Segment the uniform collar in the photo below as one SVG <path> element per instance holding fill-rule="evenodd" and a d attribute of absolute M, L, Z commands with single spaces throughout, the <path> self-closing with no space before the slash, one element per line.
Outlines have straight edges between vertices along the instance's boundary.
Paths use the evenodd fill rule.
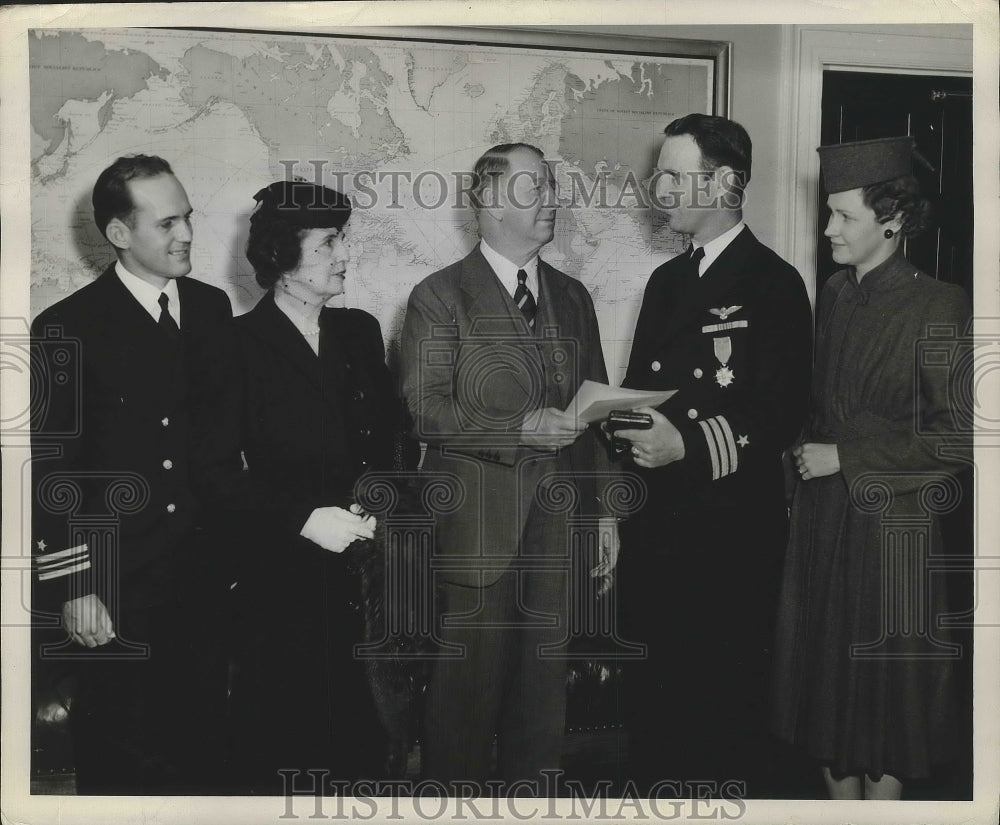
<path fill-rule="evenodd" d="M 699 265 L 699 276 L 704 275 L 712 264 L 735 239 L 746 226 L 745 222 L 741 219 L 737 224 L 725 232 L 703 245 L 704 252 L 704 256 Z"/>
<path fill-rule="evenodd" d="M 850 267 L 847 272 L 848 281 L 859 295 L 867 295 L 872 293 L 888 291 L 915 277 L 919 270 L 907 261 L 900 245 L 887 259 L 872 269 L 858 282 L 855 266 Z"/>
<path fill-rule="evenodd" d="M 119 279 L 128 291 L 153 319 L 158 321 L 161 313 L 159 298 L 161 294 L 166 294 L 169 300 L 168 310 L 176 324 L 180 327 L 181 310 L 179 292 L 176 279 L 168 279 L 166 286 L 161 290 L 130 272 L 124 266 L 119 259 L 115 265 L 115 270 Z"/>

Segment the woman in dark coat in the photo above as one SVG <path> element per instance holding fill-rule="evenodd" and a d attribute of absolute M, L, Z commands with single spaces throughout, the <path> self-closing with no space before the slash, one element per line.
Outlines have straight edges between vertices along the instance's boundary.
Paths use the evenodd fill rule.
<path fill-rule="evenodd" d="M 325 308 L 328 301 L 343 292 L 348 259 L 349 200 L 334 190 L 299 181 L 276 183 L 257 193 L 258 208 L 251 216 L 247 255 L 266 294 L 250 312 L 234 320 L 236 380 L 216 389 L 215 439 L 204 448 L 222 456 L 204 480 L 222 509 L 236 515 L 240 542 L 235 554 L 238 604 L 236 670 L 233 683 L 234 770 L 238 786 L 255 793 L 282 793 L 293 786 L 278 770 L 298 770 L 293 787 L 310 789 L 314 780 L 305 770 L 327 770 L 317 781 L 329 783 L 382 776 L 386 757 L 386 737 L 354 645 L 362 641 L 363 621 L 358 577 L 350 558 L 360 540 L 372 538 L 376 523 L 352 502 L 356 482 L 365 473 L 394 469 L 394 436 L 401 431 L 401 406 L 385 363 L 383 341 L 378 320 L 361 310 Z M 233 467 L 241 451 L 246 471 Z"/>
<path fill-rule="evenodd" d="M 811 423 L 805 440 L 792 451 L 800 479 L 794 497 L 775 652 L 774 727 L 779 737 L 797 744 L 818 760 L 832 798 L 899 798 L 904 779 L 928 776 L 934 762 L 955 756 L 956 717 L 951 652 L 935 622 L 944 610 L 942 581 L 927 572 L 927 556 L 941 551 L 937 514 L 957 504 L 958 488 L 952 476 L 971 452 L 971 440 L 957 439 L 947 360 L 918 358 L 921 342 L 937 334 L 938 351 L 964 334 L 971 312 L 963 289 L 937 281 L 916 270 L 902 255 L 900 239 L 924 229 L 929 209 L 909 171 L 913 138 L 896 138 L 819 148 L 831 216 L 826 230 L 836 262 L 846 265 L 828 281 L 820 298 Z"/>

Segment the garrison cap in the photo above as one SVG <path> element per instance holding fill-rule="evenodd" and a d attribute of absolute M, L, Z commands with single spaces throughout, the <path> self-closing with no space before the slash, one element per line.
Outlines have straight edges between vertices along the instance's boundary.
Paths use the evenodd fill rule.
<path fill-rule="evenodd" d="M 914 137 L 906 136 L 852 142 L 818 147 L 824 186 L 828 194 L 859 188 L 910 174 L 912 170 L 911 160 L 915 149 Z"/>

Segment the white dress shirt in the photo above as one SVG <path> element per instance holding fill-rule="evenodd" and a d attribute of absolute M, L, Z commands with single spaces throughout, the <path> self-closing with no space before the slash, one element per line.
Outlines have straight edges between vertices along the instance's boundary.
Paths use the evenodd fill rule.
<path fill-rule="evenodd" d="M 116 265 L 116 272 L 119 278 L 130 293 L 151 316 L 155 321 L 159 321 L 161 310 L 159 303 L 159 297 L 163 292 L 169 297 L 168 310 L 179 329 L 180 325 L 181 312 L 178 287 L 175 279 L 168 279 L 166 286 L 161 290 L 131 273 L 118 261 Z"/>
<path fill-rule="evenodd" d="M 537 304 L 539 299 L 537 270 L 539 259 L 537 255 L 522 266 L 517 266 L 489 246 L 485 240 L 481 240 L 480 245 L 481 252 L 508 293 L 513 297 L 518 284 L 517 273 L 520 268 L 526 272 L 526 284 Z"/>
<path fill-rule="evenodd" d="M 699 277 L 703 275 L 724 250 L 730 245 L 745 227 L 745 222 L 741 219 L 735 226 L 703 245 L 704 251 L 704 256 L 699 263 Z"/>

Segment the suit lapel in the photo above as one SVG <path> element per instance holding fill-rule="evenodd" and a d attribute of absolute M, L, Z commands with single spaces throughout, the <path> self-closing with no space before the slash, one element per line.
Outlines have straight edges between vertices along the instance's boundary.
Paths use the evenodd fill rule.
<path fill-rule="evenodd" d="M 564 317 L 560 310 L 565 308 L 564 297 L 567 285 L 555 277 L 553 268 L 539 258 L 538 275 L 539 285 L 538 308 L 535 325 L 536 334 L 544 334 L 545 329 L 557 329 L 557 337 L 564 338 L 570 334 L 566 324 L 574 322 L 572 316 Z"/>
<path fill-rule="evenodd" d="M 185 340 L 189 340 L 205 331 L 210 322 L 207 316 L 205 303 L 197 300 L 189 276 L 177 278 L 177 283 L 180 300 L 181 312 L 181 333 Z"/>
<path fill-rule="evenodd" d="M 521 311 L 506 292 L 477 246 L 463 261 L 460 273 L 460 285 L 468 316 L 473 327 L 470 331 L 474 338 L 481 338 L 486 342 L 499 339 L 522 340 L 529 336 L 529 329 Z M 532 385 L 529 374 L 522 370 L 513 370 L 512 375 L 528 396 L 537 391 Z M 525 348 L 537 362 L 537 368 L 541 370 L 541 360 L 535 348 Z"/>
<path fill-rule="evenodd" d="M 538 312 L 536 316 L 535 327 L 536 335 L 541 338 L 540 347 L 562 347 L 565 340 L 581 341 L 578 326 L 579 320 L 571 310 L 566 298 L 568 282 L 557 277 L 553 268 L 539 258 L 538 274 L 539 288 Z M 556 389 L 559 409 L 564 409 L 570 401 L 569 393 L 575 393 L 577 387 L 570 387 L 571 381 L 548 380 L 547 385 Z M 543 365 L 552 365 L 558 362 L 552 357 L 542 357 Z M 567 364 L 556 369 L 565 371 L 572 366 Z M 577 354 L 577 367 L 581 355 Z"/>
<path fill-rule="evenodd" d="M 294 370 L 319 392 L 322 392 L 322 373 L 320 360 L 291 321 L 275 304 L 273 293 L 269 291 L 246 316 L 248 329 L 258 338 L 279 354 L 286 362 L 289 368 Z"/>
<path fill-rule="evenodd" d="M 321 345 L 320 370 L 321 391 L 328 404 L 339 411 L 343 402 L 345 390 L 352 391 L 357 389 L 353 374 L 359 369 L 363 369 L 363 358 L 360 352 L 361 341 L 353 333 L 347 309 L 324 309 L 320 316 L 320 325 L 323 330 Z"/>
<path fill-rule="evenodd" d="M 523 334 L 527 329 L 520 311 L 506 292 L 477 245 L 475 249 L 463 260 L 460 275 L 460 285 L 466 304 L 467 312 L 470 318 L 479 322 L 478 329 L 485 325 L 503 335 Z"/>

